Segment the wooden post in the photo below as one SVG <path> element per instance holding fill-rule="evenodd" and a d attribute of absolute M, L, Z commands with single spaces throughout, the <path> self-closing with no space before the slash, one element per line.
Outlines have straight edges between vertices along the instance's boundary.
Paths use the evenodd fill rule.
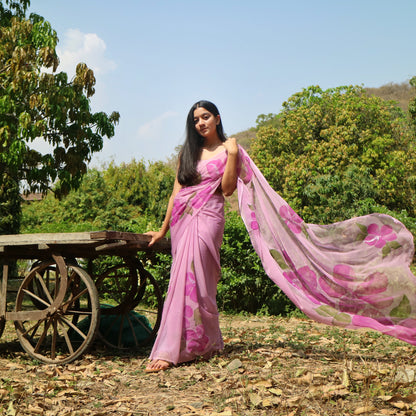
<path fill-rule="evenodd" d="M 7 301 L 7 292 L 8 274 L 9 266 L 6 262 L 3 266 L 3 272 L 1 285 L 0 302 L 0 318 L 4 318 L 6 313 Z"/>

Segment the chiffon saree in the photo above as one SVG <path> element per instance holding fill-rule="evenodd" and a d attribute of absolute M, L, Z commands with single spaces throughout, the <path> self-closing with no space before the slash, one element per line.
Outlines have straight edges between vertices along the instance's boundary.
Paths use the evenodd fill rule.
<path fill-rule="evenodd" d="M 414 250 L 412 234 L 395 218 L 381 214 L 372 214 L 328 225 L 306 224 L 296 213 L 270 186 L 244 150 L 239 146 L 238 182 L 237 187 L 240 213 L 250 236 L 251 241 L 269 278 L 279 286 L 298 308 L 311 318 L 322 323 L 350 328 L 368 327 L 416 345 L 416 278 L 409 269 Z M 174 364 L 195 359 L 200 356 L 208 357 L 223 347 L 215 296 L 220 273 L 219 249 L 221 245 L 224 225 L 223 198 L 218 192 L 228 154 L 224 151 L 211 159 L 200 161 L 197 166 L 202 179 L 198 185 L 182 188 L 175 199 L 171 222 L 172 258 L 171 278 L 163 312 L 161 326 L 150 358 L 166 360 Z"/>

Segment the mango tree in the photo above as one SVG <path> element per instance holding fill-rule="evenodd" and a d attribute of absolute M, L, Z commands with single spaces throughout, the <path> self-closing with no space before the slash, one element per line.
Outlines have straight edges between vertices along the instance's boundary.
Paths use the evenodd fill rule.
<path fill-rule="evenodd" d="M 75 77 L 70 81 L 65 72 L 57 72 L 59 61 L 56 51 L 58 38 L 56 33 L 45 19 L 35 14 L 25 17 L 25 12 L 29 4 L 29 0 L 24 0 L 20 2 L 12 1 L 0 2 L 0 8 L 2 25 L 0 29 L 0 233 L 15 233 L 19 232 L 20 216 L 20 193 L 23 189 L 30 191 L 47 192 L 55 182 L 54 191 L 57 196 L 61 196 L 79 185 L 93 153 L 101 150 L 103 145 L 103 137 L 113 137 L 115 125 L 119 119 L 119 113 L 113 112 L 110 116 L 103 112 L 92 113 L 90 106 L 90 98 L 95 92 L 95 79 L 93 71 L 83 63 L 77 64 Z M 50 146 L 50 150 L 41 152 L 34 149 L 33 142 L 37 138 L 43 138 Z"/>

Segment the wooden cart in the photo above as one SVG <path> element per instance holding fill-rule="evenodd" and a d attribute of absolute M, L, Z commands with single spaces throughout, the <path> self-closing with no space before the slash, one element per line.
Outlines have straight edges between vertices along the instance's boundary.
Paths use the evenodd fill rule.
<path fill-rule="evenodd" d="M 3 265 L 0 293 L 0 337 L 3 332 L 7 320 L 13 320 L 19 341 L 26 352 L 34 358 L 45 363 L 60 364 L 71 362 L 84 353 L 97 337 L 111 347 L 128 349 L 148 344 L 153 340 L 159 327 L 163 300 L 158 284 L 153 277 L 144 267 L 136 253 L 144 251 L 146 260 L 157 252 L 170 252 L 170 241 L 164 238 L 149 249 L 148 243 L 151 237 L 141 234 L 112 231 L 98 232 L 29 234 L 0 236 L 0 260 Z M 12 280 L 8 279 L 10 263 L 22 259 L 30 260 L 32 264 L 21 282 L 14 302 L 10 302 Z M 104 271 L 94 272 L 93 260 L 99 258 L 105 263 L 110 255 L 112 260 Z M 151 298 L 154 307 L 148 308 L 147 297 Z M 114 255 L 119 260 L 114 266 Z"/>

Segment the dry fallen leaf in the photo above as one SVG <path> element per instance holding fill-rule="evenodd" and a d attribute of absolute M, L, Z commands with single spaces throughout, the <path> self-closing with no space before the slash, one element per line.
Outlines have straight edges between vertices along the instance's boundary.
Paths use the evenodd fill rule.
<path fill-rule="evenodd" d="M 342 381 L 342 385 L 346 387 L 347 389 L 350 385 L 350 381 L 348 371 L 345 367 L 343 371 Z"/>
<path fill-rule="evenodd" d="M 367 414 L 377 409 L 374 406 L 370 405 L 369 406 L 365 406 L 357 408 L 354 412 L 354 415 L 358 415 Z"/>
<path fill-rule="evenodd" d="M 230 371 L 233 371 L 237 369 L 242 367 L 243 365 L 243 364 L 240 359 L 236 358 L 227 365 L 227 369 Z"/>
<path fill-rule="evenodd" d="M 249 399 L 252 404 L 256 407 L 259 406 L 262 401 L 262 399 L 259 394 L 253 393 L 249 393 Z"/>
<path fill-rule="evenodd" d="M 269 380 L 258 380 L 254 385 L 258 387 L 269 388 L 271 388 L 273 385 L 271 381 Z"/>
<path fill-rule="evenodd" d="M 274 395 L 279 396 L 281 396 L 283 393 L 284 392 L 280 389 L 276 388 L 272 388 L 267 390 Z"/>
<path fill-rule="evenodd" d="M 262 399 L 261 405 L 263 408 L 272 407 L 274 406 L 273 402 L 269 399 L 264 399 L 263 401 Z"/>
<path fill-rule="evenodd" d="M 416 371 L 413 369 L 398 369 L 394 379 L 395 382 L 399 384 L 407 384 L 416 381 Z"/>
<path fill-rule="evenodd" d="M 307 372 L 306 374 L 302 376 L 295 379 L 296 382 L 300 384 L 312 384 L 314 380 L 314 374 L 310 372 Z"/>
<path fill-rule="evenodd" d="M 44 413 L 44 409 L 41 408 L 41 407 L 29 405 L 28 407 L 28 411 L 32 414 L 42 414 Z"/>
<path fill-rule="evenodd" d="M 410 409 L 410 405 L 401 401 L 397 402 L 390 402 L 390 403 L 392 406 L 401 410 L 408 410 Z"/>
<path fill-rule="evenodd" d="M 302 396 L 295 396 L 288 399 L 287 399 L 286 403 L 288 407 L 294 407 L 298 405 L 302 399 Z"/>

